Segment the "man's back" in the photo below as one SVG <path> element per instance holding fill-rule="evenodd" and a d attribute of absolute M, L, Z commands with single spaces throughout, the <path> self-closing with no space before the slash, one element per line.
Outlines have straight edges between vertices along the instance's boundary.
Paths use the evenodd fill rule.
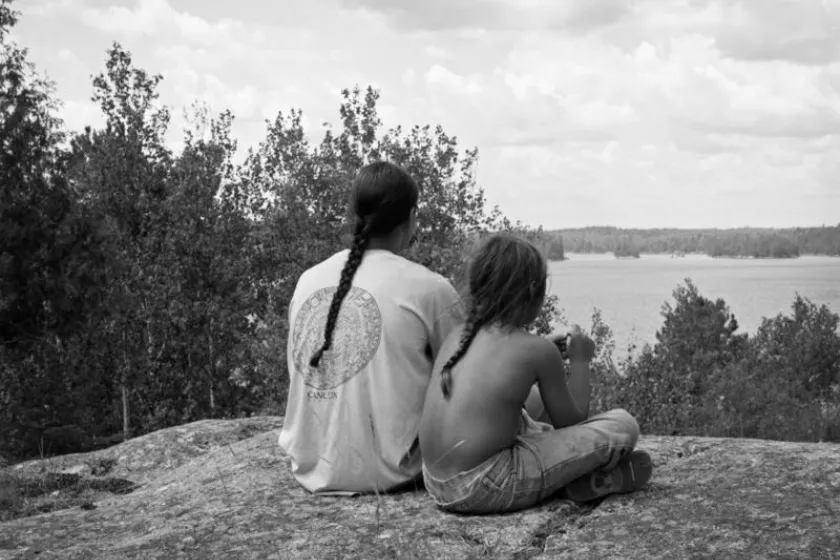
<path fill-rule="evenodd" d="M 423 397 L 430 377 L 433 361 L 446 335 L 460 319 L 457 294 L 445 278 L 388 251 L 368 250 L 339 309 L 331 350 L 325 352 L 317 368 L 308 363 L 323 341 L 328 310 L 348 253 L 344 250 L 302 274 L 289 308 L 290 332 L 287 354 L 290 382 L 286 421 L 278 442 L 292 457 L 292 471 L 298 482 L 314 493 L 382 491 L 411 480 L 420 473 L 420 459 L 416 441 Z"/>

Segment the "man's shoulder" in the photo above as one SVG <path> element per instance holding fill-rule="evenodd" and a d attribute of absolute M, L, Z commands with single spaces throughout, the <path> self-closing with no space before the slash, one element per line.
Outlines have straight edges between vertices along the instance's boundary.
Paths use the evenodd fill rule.
<path fill-rule="evenodd" d="M 299 282 L 304 283 L 311 280 L 317 279 L 325 275 L 335 276 L 337 270 L 339 272 L 347 258 L 348 249 L 337 252 L 304 270 L 300 275 Z"/>
<path fill-rule="evenodd" d="M 426 287 L 426 291 L 442 291 L 448 294 L 455 291 L 450 281 L 442 275 L 421 264 L 400 256 L 400 274 L 403 279 L 414 283 L 418 283 L 422 284 Z"/>
<path fill-rule="evenodd" d="M 399 262 L 401 269 L 407 273 L 423 279 L 432 279 L 445 281 L 444 277 L 425 266 L 417 262 L 402 256 L 398 256 L 397 262 Z"/>
<path fill-rule="evenodd" d="M 465 325 L 461 324 L 453 328 L 444 340 L 442 346 L 442 350 L 449 350 L 453 351 L 460 343 L 461 338 Z"/>
<path fill-rule="evenodd" d="M 316 292 L 324 288 L 334 287 L 338 284 L 341 269 L 346 258 L 347 250 L 338 252 L 327 258 L 313 265 L 301 272 L 294 285 L 293 298 L 301 301 Z"/>

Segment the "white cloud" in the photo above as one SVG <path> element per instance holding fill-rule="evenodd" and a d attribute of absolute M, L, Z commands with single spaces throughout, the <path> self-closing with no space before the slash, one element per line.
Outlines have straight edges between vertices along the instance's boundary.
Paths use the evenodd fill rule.
<path fill-rule="evenodd" d="M 127 37 L 135 37 L 140 35 L 155 36 L 170 32 L 181 38 L 203 45 L 211 45 L 235 30 L 241 30 L 242 25 L 235 20 L 221 19 L 212 23 L 186 12 L 177 11 L 168 0 L 139 0 L 135 7 L 111 6 L 103 9 L 101 5 L 82 8 L 80 18 L 84 23 L 108 34 Z"/>
<path fill-rule="evenodd" d="M 428 0 L 422 3 L 394 2 L 387 0 L 343 0 L 343 4 L 349 7 L 382 14 L 398 28 L 433 30 L 466 29 L 476 31 L 508 29 L 560 29 L 580 31 L 617 23 L 633 9 L 631 0 L 588 0 L 584 2 L 554 2 L 542 0 L 523 0 L 516 2 L 501 0 Z"/>
<path fill-rule="evenodd" d="M 726 55 L 747 60 L 783 60 L 817 65 L 837 60 L 840 55 L 840 4 L 835 0 L 792 1 L 788 0 L 743 0 L 729 11 L 737 14 L 736 25 L 721 26 L 716 34 L 717 44 Z"/>
<path fill-rule="evenodd" d="M 66 10 L 74 6 L 74 0 L 34 0 L 22 10 L 20 6 L 14 6 L 15 10 L 23 12 L 24 17 L 42 17 L 49 16 L 57 12 Z"/>
<path fill-rule="evenodd" d="M 440 86 L 448 90 L 457 95 L 477 95 L 482 93 L 482 88 L 477 79 L 458 75 L 454 73 L 442 66 L 436 64 L 431 66 L 426 74 L 426 78 L 428 83 L 433 86 Z"/>

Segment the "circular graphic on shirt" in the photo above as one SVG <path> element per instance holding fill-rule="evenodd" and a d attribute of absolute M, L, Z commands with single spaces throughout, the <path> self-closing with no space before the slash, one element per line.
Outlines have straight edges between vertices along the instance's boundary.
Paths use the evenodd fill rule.
<path fill-rule="evenodd" d="M 379 346 L 382 333 L 382 319 L 379 307 L 371 294 L 355 285 L 351 287 L 341 305 L 335 327 L 331 349 L 324 353 L 317 368 L 309 366 L 310 358 L 323 344 L 328 312 L 336 287 L 319 289 L 303 303 L 295 319 L 292 346 L 295 368 L 304 378 L 306 385 L 316 390 L 330 390 L 342 385 L 360 372 L 372 359 Z"/>

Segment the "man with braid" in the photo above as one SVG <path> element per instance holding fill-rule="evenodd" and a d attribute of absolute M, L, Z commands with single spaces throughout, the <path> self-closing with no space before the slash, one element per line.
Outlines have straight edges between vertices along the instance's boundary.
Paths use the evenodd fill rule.
<path fill-rule="evenodd" d="M 468 265 L 467 322 L 444 342 L 426 396 L 420 434 L 425 486 L 440 508 L 455 512 L 480 514 L 512 511 L 533 506 L 564 488 L 569 499 L 585 502 L 612 493 L 637 491 L 649 480 L 652 470 L 649 454 L 634 450 L 639 436 L 638 423 L 628 412 L 618 409 L 589 417 L 590 390 L 589 363 L 594 354 L 594 343 L 577 328 L 567 334 L 546 339 L 526 332 L 536 318 L 544 301 L 548 273 L 545 259 L 532 244 L 510 235 L 498 234 L 485 239 Z M 565 357 L 571 362 L 567 378 Z"/>
<path fill-rule="evenodd" d="M 278 442 L 290 456 L 293 477 L 308 491 L 320 494 L 351 494 L 389 491 L 418 480 L 422 473 L 418 437 L 423 400 L 435 360 L 445 339 L 464 320 L 459 295 L 445 278 L 400 256 L 415 235 L 419 189 L 414 179 L 397 165 L 378 161 L 362 168 L 353 182 L 350 203 L 355 222 L 352 245 L 304 272 L 296 285 L 289 309 L 288 363 L 290 382 L 285 420 Z"/>

